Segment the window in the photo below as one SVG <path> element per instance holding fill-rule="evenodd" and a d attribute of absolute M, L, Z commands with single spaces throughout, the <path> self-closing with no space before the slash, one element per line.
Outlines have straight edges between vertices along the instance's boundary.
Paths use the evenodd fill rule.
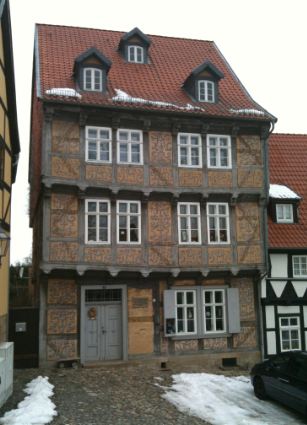
<path fill-rule="evenodd" d="M 143 160 L 143 153 L 142 132 L 138 130 L 117 130 L 118 155 L 118 163 L 135 164 L 142 164 Z"/>
<path fill-rule="evenodd" d="M 305 255 L 301 255 L 303 256 L 294 256 L 292 257 L 293 263 L 293 276 L 298 277 L 307 277 L 307 256 Z"/>
<path fill-rule="evenodd" d="M 231 168 L 231 140 L 230 136 L 208 135 L 207 138 L 207 144 L 208 168 Z"/>
<path fill-rule="evenodd" d="M 95 68 L 84 68 L 83 72 L 84 86 L 84 90 L 93 91 L 102 91 L 102 70 Z"/>
<path fill-rule="evenodd" d="M 280 329 L 281 351 L 296 350 L 301 350 L 300 329 L 300 322 L 299 317 L 280 317 L 279 319 Z"/>
<path fill-rule="evenodd" d="M 139 201 L 117 201 L 117 242 L 120 243 L 139 244 L 141 241 L 141 209 Z"/>
<path fill-rule="evenodd" d="M 195 301 L 196 295 L 194 290 L 184 290 L 180 291 L 176 291 L 176 334 L 187 334 L 196 333 L 196 306 Z"/>
<path fill-rule="evenodd" d="M 207 213 L 208 235 L 208 242 L 211 244 L 222 244 L 229 243 L 229 208 L 227 203 L 207 203 Z"/>
<path fill-rule="evenodd" d="M 177 209 L 178 213 L 178 220 L 179 242 L 181 244 L 201 244 L 200 227 L 200 207 L 199 203 L 178 203 Z"/>
<path fill-rule="evenodd" d="M 198 83 L 198 100 L 201 102 L 215 103 L 215 86 L 214 82 L 207 80 L 199 80 Z"/>
<path fill-rule="evenodd" d="M 144 51 L 143 47 L 138 46 L 134 45 L 130 45 L 129 47 L 128 45 L 128 61 L 131 62 L 140 63 L 144 63 Z"/>
<path fill-rule="evenodd" d="M 178 133 L 178 160 L 179 166 L 186 167 L 202 167 L 201 152 L 202 152 L 201 147 L 201 138 L 199 134 Z"/>
<path fill-rule="evenodd" d="M 95 244 L 106 244 L 110 243 L 110 202 L 107 200 L 96 200 L 86 200 L 85 209 L 86 218 L 85 223 L 85 227 L 86 243 Z"/>
<path fill-rule="evenodd" d="M 211 289 L 203 291 L 204 301 L 204 314 L 205 332 L 208 333 L 226 332 L 225 313 L 225 291 L 220 289 Z"/>
<path fill-rule="evenodd" d="M 291 204 L 277 204 L 276 207 L 276 219 L 277 223 L 293 223 L 293 205 Z"/>
<path fill-rule="evenodd" d="M 111 128 L 95 127 L 86 127 L 86 161 L 92 162 L 96 162 L 111 163 Z"/>

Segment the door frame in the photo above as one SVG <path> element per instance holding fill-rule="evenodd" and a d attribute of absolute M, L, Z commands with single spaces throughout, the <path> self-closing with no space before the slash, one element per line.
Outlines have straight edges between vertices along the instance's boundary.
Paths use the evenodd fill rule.
<path fill-rule="evenodd" d="M 85 321 L 86 317 L 85 310 L 85 291 L 89 289 L 121 289 L 122 293 L 122 304 L 121 302 L 122 310 L 122 360 L 127 361 L 128 359 L 128 332 L 127 293 L 127 286 L 118 284 L 119 285 L 102 285 L 104 284 L 96 285 L 85 285 L 87 284 L 81 286 L 80 309 L 80 361 L 82 365 L 86 363 L 85 330 Z"/>

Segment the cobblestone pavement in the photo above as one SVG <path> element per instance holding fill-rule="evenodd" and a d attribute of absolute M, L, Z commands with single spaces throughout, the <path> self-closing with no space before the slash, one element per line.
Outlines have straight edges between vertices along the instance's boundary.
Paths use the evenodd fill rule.
<path fill-rule="evenodd" d="M 171 374 L 185 372 L 203 372 L 198 368 L 194 370 L 182 367 L 170 370 L 162 370 L 157 366 L 140 364 L 136 365 L 119 364 L 105 367 L 70 369 L 33 369 L 15 370 L 14 377 L 14 394 L 0 410 L 0 417 L 7 411 L 13 409 L 25 396 L 22 390 L 29 381 L 40 375 L 49 376 L 49 380 L 55 387 L 55 394 L 53 401 L 57 407 L 58 415 L 51 425 L 168 425 L 205 425 L 206 422 L 179 412 L 176 408 L 161 397 L 164 392 L 163 386 L 169 387 L 172 381 Z"/>

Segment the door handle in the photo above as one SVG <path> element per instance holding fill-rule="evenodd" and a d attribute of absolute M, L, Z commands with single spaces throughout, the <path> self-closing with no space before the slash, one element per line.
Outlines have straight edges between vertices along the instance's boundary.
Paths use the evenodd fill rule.
<path fill-rule="evenodd" d="M 289 380 L 281 378 L 278 378 L 279 381 L 285 383 L 289 383 Z"/>

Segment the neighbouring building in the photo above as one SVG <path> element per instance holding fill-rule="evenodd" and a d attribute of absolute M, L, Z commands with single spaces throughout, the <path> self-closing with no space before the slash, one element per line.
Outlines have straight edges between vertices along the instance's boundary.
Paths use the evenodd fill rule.
<path fill-rule="evenodd" d="M 40 289 L 40 364 L 51 364 L 62 358 L 81 358 L 82 363 L 193 354 L 204 360 L 222 364 L 255 362 L 261 355 L 260 309 L 260 280 L 266 270 L 267 138 L 276 119 L 251 98 L 214 42 L 143 34 L 137 27 L 127 33 L 112 31 L 37 24 L 35 38 L 29 177 L 31 192 L 30 218 L 34 233 L 33 258 L 33 279 Z"/>
<path fill-rule="evenodd" d="M 265 355 L 269 356 L 290 350 L 307 350 L 307 199 L 307 135 L 277 134 L 272 134 L 269 139 L 270 201 L 268 211 L 269 257 L 269 265 L 267 277 L 262 281 L 262 297 Z"/>
<path fill-rule="evenodd" d="M 17 120 L 13 56 L 9 1 L 1 0 L 0 3 L 0 407 L 10 394 L 12 390 L 12 371 L 13 359 L 12 344 L 8 344 L 8 317 L 9 295 L 10 234 L 11 228 L 11 201 L 12 185 L 15 181 L 17 169 L 18 158 L 20 150 Z"/>

